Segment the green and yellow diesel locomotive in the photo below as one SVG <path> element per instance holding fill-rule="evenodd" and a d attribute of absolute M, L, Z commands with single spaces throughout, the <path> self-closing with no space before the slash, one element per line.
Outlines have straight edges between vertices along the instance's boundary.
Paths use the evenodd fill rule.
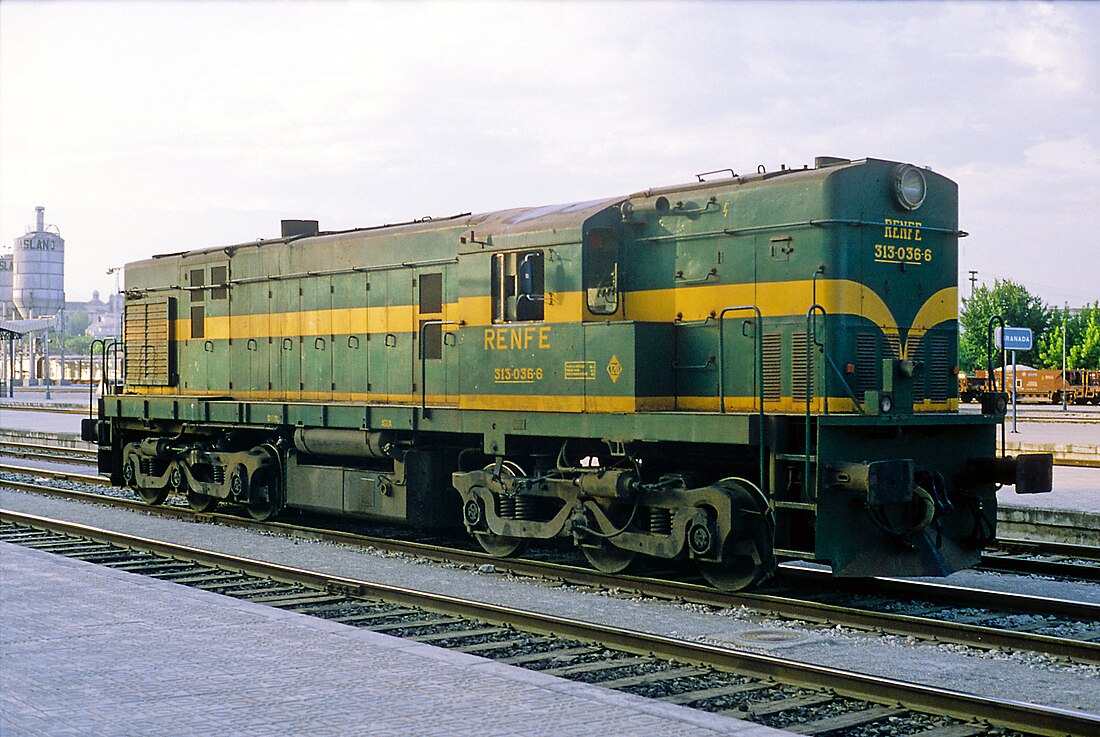
<path fill-rule="evenodd" d="M 821 158 L 812 167 L 715 178 L 611 199 L 322 233 L 314 221 L 284 221 L 283 237 L 154 257 L 125 267 L 124 377 L 84 430 L 100 447 L 100 470 L 155 505 L 177 490 L 201 511 L 228 501 L 263 519 L 290 508 L 427 526 L 464 526 L 489 553 L 508 556 L 532 541 L 571 540 L 601 571 L 618 572 L 640 557 L 694 560 L 712 584 L 744 589 L 770 575 L 779 556 L 824 561 L 840 576 L 943 574 L 974 565 L 995 531 L 997 487 L 1012 483 L 1020 493 L 1050 490 L 1050 456 L 999 456 L 995 436 L 1004 415 L 957 413 L 957 186 L 932 171 L 892 161 Z"/>

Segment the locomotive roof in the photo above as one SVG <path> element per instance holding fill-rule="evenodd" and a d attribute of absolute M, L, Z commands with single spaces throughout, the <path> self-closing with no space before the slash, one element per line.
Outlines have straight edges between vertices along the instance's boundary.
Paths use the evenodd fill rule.
<path fill-rule="evenodd" d="M 317 235 L 297 236 L 282 238 L 261 239 L 224 246 L 216 246 L 154 255 L 152 259 L 160 259 L 253 247 L 308 241 L 327 242 L 337 241 L 364 234 L 381 234 L 420 233 L 449 229 L 478 232 L 500 236 L 515 233 L 578 230 L 588 218 L 625 201 L 626 196 L 544 206 L 518 208 L 477 214 L 467 213 L 441 218 L 428 218 L 400 223 L 371 226 L 335 231 L 321 231 Z"/>
<path fill-rule="evenodd" d="M 877 160 L 868 158 L 859 160 L 833 159 L 814 167 L 786 168 L 770 172 L 759 171 L 749 175 L 738 175 L 729 169 L 731 176 L 704 180 L 700 177 L 700 181 L 652 188 L 622 196 L 562 204 L 517 208 L 475 214 L 467 213 L 441 218 L 425 218 L 406 222 L 362 227 L 336 231 L 322 231 L 317 234 L 256 240 L 223 246 L 218 246 L 153 255 L 152 259 L 159 259 L 224 251 L 231 252 L 238 249 L 296 242 L 332 243 L 367 234 L 397 235 L 404 233 L 426 233 L 452 229 L 458 233 L 473 231 L 475 238 L 490 235 L 497 237 L 524 233 L 553 232 L 561 236 L 579 235 L 579 231 L 589 218 L 612 207 L 619 207 L 626 201 L 650 198 L 664 194 L 696 192 L 736 185 L 754 184 L 780 177 L 815 177 L 828 176 L 829 171 Z"/>

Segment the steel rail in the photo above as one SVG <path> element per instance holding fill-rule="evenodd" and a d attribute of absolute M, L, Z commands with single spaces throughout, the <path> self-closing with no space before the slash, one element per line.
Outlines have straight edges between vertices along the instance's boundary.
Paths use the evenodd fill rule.
<path fill-rule="evenodd" d="M 4 464 L 0 464 L 0 473 L 12 473 L 33 476 L 39 476 L 47 478 L 88 484 L 98 486 L 111 486 L 110 481 L 104 477 L 84 474 Z M 1 480 L 0 483 L 8 483 Z"/>
<path fill-rule="evenodd" d="M 1020 558 L 1011 554 L 999 555 L 992 553 L 982 553 L 980 568 L 986 570 L 1039 575 L 1061 576 L 1091 581 L 1100 581 L 1100 564 L 1094 565 L 1080 565 L 1060 560 L 1055 560 L 1040 558 Z M 1082 559 L 1096 561 L 1094 557 L 1082 557 Z"/>
<path fill-rule="evenodd" d="M 770 594 L 722 592 L 705 585 L 641 576 L 603 574 L 592 569 L 565 564 L 516 558 L 500 559 L 479 551 L 468 551 L 420 542 L 399 540 L 272 521 L 261 522 L 231 514 L 211 512 L 198 513 L 185 506 L 150 506 L 140 501 L 72 490 L 56 489 L 0 479 L 0 484 L 59 497 L 100 503 L 177 519 L 206 522 L 228 527 L 276 533 L 291 537 L 364 547 L 372 547 L 438 561 L 474 566 L 490 563 L 501 569 L 517 575 L 556 580 L 575 585 L 629 589 L 641 594 L 669 600 L 682 601 L 725 609 L 745 607 L 766 615 L 803 620 L 819 624 L 840 625 L 867 631 L 884 632 L 969 646 L 1014 651 L 1029 651 L 1086 662 L 1100 663 L 1100 643 L 901 614 L 841 606 Z M 1071 607 L 1078 602 L 1063 602 Z"/>
<path fill-rule="evenodd" d="M 1031 540 L 1019 538 L 998 538 L 996 541 L 997 549 L 1016 552 L 1011 554 L 1021 554 L 1030 553 L 1038 555 L 1056 555 L 1087 560 L 1100 561 L 1100 546 L 1038 540 Z"/>
<path fill-rule="evenodd" d="M 787 569 L 792 577 L 810 580 L 822 580 L 828 578 L 833 588 L 850 592 L 880 594 L 888 596 L 949 603 L 956 606 L 966 606 L 980 608 L 996 607 L 1008 611 L 1022 611 L 1033 614 L 1046 614 L 1071 617 L 1100 622 L 1100 603 L 1067 600 L 939 583 L 923 580 L 880 577 L 865 579 L 851 579 L 831 577 L 828 571 L 792 566 Z"/>
<path fill-rule="evenodd" d="M 276 564 L 0 509 L 2 520 L 217 567 L 310 586 L 352 596 L 377 599 L 514 627 L 532 632 L 586 640 L 632 652 L 708 666 L 762 678 L 832 690 L 839 694 L 882 704 L 903 703 L 906 708 L 929 711 L 959 719 L 980 719 L 997 726 L 1049 736 L 1100 733 L 1100 715 L 1003 699 L 992 698 L 812 664 L 715 645 L 684 640 L 487 603 Z"/>
<path fill-rule="evenodd" d="M 67 406 L 50 407 L 46 406 L 32 406 L 6 403 L 0 405 L 0 409 L 5 409 L 11 411 L 45 412 L 59 414 L 74 414 L 87 415 L 88 412 L 87 407 Z"/>
<path fill-rule="evenodd" d="M 96 456 L 95 451 L 73 448 L 64 448 L 49 446 L 35 446 L 19 443 L 11 443 L 0 441 L 0 457 L 11 457 L 32 460 L 50 461 L 80 465 L 96 465 Z"/>
<path fill-rule="evenodd" d="M 72 446 L 41 445 L 39 444 L 9 440 L 0 440 L 0 452 L 7 449 L 24 450 L 32 450 L 38 452 L 51 452 L 61 454 L 80 455 L 95 458 L 98 451 L 94 448 L 88 448 Z"/>

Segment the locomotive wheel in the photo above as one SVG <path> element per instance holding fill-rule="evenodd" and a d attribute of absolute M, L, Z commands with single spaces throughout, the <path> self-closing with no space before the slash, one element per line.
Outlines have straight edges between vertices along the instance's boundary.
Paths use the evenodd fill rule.
<path fill-rule="evenodd" d="M 265 521 L 276 516 L 278 512 L 278 505 L 270 499 L 260 501 L 250 501 L 246 507 L 249 515 L 254 519 L 258 521 Z"/>
<path fill-rule="evenodd" d="M 196 512 L 204 513 L 209 512 L 216 508 L 221 500 L 216 497 L 200 493 L 189 489 L 186 494 L 189 505 Z"/>
<path fill-rule="evenodd" d="M 526 540 L 519 538 L 497 535 L 490 532 L 478 532 L 473 535 L 484 551 L 495 557 L 509 557 L 521 553 L 526 547 Z"/>
<path fill-rule="evenodd" d="M 773 547 L 774 524 L 767 501 L 755 487 L 746 488 L 745 482 L 731 479 L 720 484 L 729 491 L 733 501 L 734 531 L 726 541 L 721 562 L 699 560 L 698 565 L 701 574 L 714 587 L 724 591 L 738 591 L 753 587 L 772 575 L 776 566 Z"/>
<path fill-rule="evenodd" d="M 235 470 L 232 482 L 235 485 L 239 483 L 243 493 L 248 497 L 246 508 L 250 516 L 257 521 L 265 521 L 278 515 L 282 508 L 280 501 L 280 467 L 278 451 L 269 445 L 261 446 L 271 459 L 270 465 L 256 474 L 251 483 L 248 482 L 246 469 L 242 466 Z"/>
<path fill-rule="evenodd" d="M 744 590 L 764 579 L 761 565 L 750 556 L 727 553 L 727 559 L 722 563 L 708 562 L 698 562 L 699 571 L 710 584 L 719 590 L 732 592 Z"/>
<path fill-rule="evenodd" d="M 588 561 L 594 568 L 604 573 L 615 574 L 623 572 L 632 564 L 636 557 L 637 551 L 625 550 L 604 542 L 597 546 L 581 545 L 581 550 Z"/>
<path fill-rule="evenodd" d="M 248 513 L 252 518 L 258 521 L 265 521 L 276 516 L 280 510 L 279 505 L 275 497 L 269 484 L 261 489 L 257 488 L 256 491 L 262 491 L 262 494 L 252 493 L 246 506 Z"/>
<path fill-rule="evenodd" d="M 516 555 L 526 549 L 527 541 L 521 538 L 499 535 L 489 531 L 479 531 L 472 534 L 484 551 L 495 557 L 508 557 Z M 522 477 L 526 476 L 521 466 L 511 461 L 504 461 L 501 466 L 500 473 L 501 477 Z M 492 471 L 495 467 L 495 463 L 484 466 L 484 471 Z"/>
<path fill-rule="evenodd" d="M 135 488 L 136 493 L 139 495 L 143 502 L 149 505 L 154 506 L 160 505 L 164 503 L 170 493 L 170 489 L 166 487 L 159 489 Z"/>
<path fill-rule="evenodd" d="M 125 464 L 123 471 L 123 475 L 125 483 L 132 488 L 146 505 L 156 506 L 164 503 L 170 492 L 169 488 L 158 489 L 137 487 L 137 466 L 135 460 L 131 459 Z"/>

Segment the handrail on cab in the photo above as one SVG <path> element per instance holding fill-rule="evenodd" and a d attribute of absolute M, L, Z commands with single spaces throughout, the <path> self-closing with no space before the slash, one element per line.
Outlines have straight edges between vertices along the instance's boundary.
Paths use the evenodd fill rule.
<path fill-rule="evenodd" d="M 89 345 L 89 419 L 94 419 L 94 370 L 95 348 L 98 343 L 102 350 L 105 353 L 106 342 L 102 339 L 96 337 Z M 101 370 L 101 381 L 102 379 L 102 368 Z"/>
<path fill-rule="evenodd" d="M 758 392 L 758 407 L 759 485 L 761 492 L 765 490 L 765 473 L 766 463 L 764 441 L 765 428 L 764 405 L 763 367 L 762 336 L 762 312 L 756 305 L 727 306 L 718 313 L 718 332 L 719 346 L 718 350 L 719 376 L 719 407 L 720 413 L 725 413 L 724 369 L 725 363 L 724 336 L 724 318 L 727 313 L 731 312 L 752 310 L 755 314 L 756 354 L 756 380 Z"/>
<path fill-rule="evenodd" d="M 466 324 L 464 320 L 427 320 L 421 323 L 419 330 L 419 349 L 418 351 L 421 364 L 421 417 L 426 418 L 430 416 L 426 405 L 426 363 L 424 337 L 426 328 L 435 325 L 454 325 L 461 326 Z M 441 342 L 443 342 L 442 335 Z"/>
<path fill-rule="evenodd" d="M 828 313 L 823 306 L 815 302 L 807 311 L 806 317 L 807 325 L 806 336 L 805 375 L 805 445 L 803 482 L 805 494 L 812 499 L 816 499 L 817 485 L 815 481 L 811 488 L 810 479 L 811 420 L 812 386 L 813 381 L 812 366 L 812 351 L 815 346 L 820 347 L 823 353 L 826 339 L 826 323 L 822 323 L 822 341 L 817 340 L 817 324 L 814 316 L 819 312 L 824 318 Z M 823 392 L 823 412 L 828 415 L 828 392 Z"/>

